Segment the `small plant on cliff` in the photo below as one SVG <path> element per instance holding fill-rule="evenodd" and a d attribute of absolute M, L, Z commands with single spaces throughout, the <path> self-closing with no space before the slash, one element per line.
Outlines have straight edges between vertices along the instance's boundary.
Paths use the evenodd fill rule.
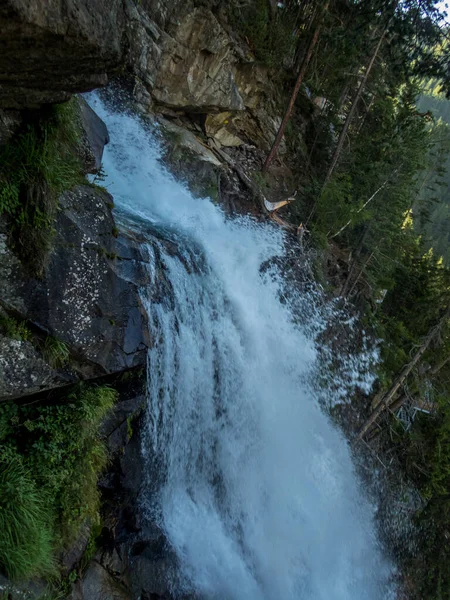
<path fill-rule="evenodd" d="M 10 243 L 22 261 L 34 275 L 40 275 L 50 248 L 59 196 L 63 190 L 69 189 L 82 179 L 82 169 L 77 150 L 79 142 L 79 136 L 73 101 L 62 105 L 57 105 L 40 113 L 39 119 L 28 124 L 27 128 L 0 149 L 0 213 L 8 216 L 11 224 Z"/>

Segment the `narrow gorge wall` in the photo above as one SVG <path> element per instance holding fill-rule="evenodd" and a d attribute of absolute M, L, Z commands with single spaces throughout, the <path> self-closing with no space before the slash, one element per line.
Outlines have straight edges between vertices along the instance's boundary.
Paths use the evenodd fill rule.
<path fill-rule="evenodd" d="M 168 597 L 159 573 L 173 566 L 174 557 L 166 555 L 150 573 L 149 568 L 164 543 L 160 530 L 146 531 L 146 544 L 136 545 L 132 534 L 140 528 L 130 515 L 140 490 L 138 421 L 143 402 L 142 375 L 151 341 L 138 289 L 148 283 L 147 254 L 133 232 L 113 214 L 114 198 L 102 187 L 101 160 L 108 133 L 103 123 L 77 94 L 108 85 L 111 81 L 132 89 L 133 101 L 141 113 L 158 120 L 166 138 L 167 164 L 200 195 L 215 196 L 220 186 L 239 202 L 239 182 L 215 151 L 224 148 L 240 151 L 239 160 L 245 162 L 248 151 L 265 153 L 279 126 L 280 94 L 271 83 L 268 68 L 256 62 L 245 41 L 239 38 L 228 23 L 228 5 L 218 1 L 86 0 L 5 0 L 0 8 L 0 290 L 0 402 L 22 405 L 44 402 L 54 405 L 70 401 L 74 383 L 85 382 L 112 386 L 120 398 L 99 432 L 108 447 L 112 464 L 99 482 L 105 503 L 103 542 L 108 546 L 108 535 L 121 535 L 120 550 L 97 555 L 71 593 L 73 600 L 90 600 L 94 598 L 131 598 L 144 588 L 151 598 Z M 75 542 L 60 559 L 64 575 L 76 569 L 90 543 L 92 524 L 84 523 Z M 64 144 L 56 147 L 58 169 L 64 160 L 77 165 L 76 179 L 64 184 L 58 170 L 48 158 L 47 133 L 50 129 Z M 76 127 L 76 140 L 54 127 L 60 103 L 70 108 L 70 127 Z M 129 581 L 127 557 L 131 552 L 141 567 L 139 583 Z M 20 153 L 29 142 L 39 148 L 38 156 L 21 167 Z M 25 585 L 26 593 L 36 598 L 34 586 Z M 10 586 L 0 575 L 0 592 Z M 41 249 L 42 228 L 49 235 Z"/>
<path fill-rule="evenodd" d="M 273 138 L 279 123 L 276 94 L 270 82 L 267 68 L 257 63 L 245 43 L 238 39 L 228 22 L 227 5 L 216 1 L 176 1 L 91 0 L 39 1 L 7 0 L 0 10 L 0 142 L 4 144 L 18 135 L 51 104 L 68 100 L 73 93 L 91 90 L 119 75 L 131 81 L 135 99 L 143 112 L 161 115 L 163 125 L 182 150 L 181 159 L 172 152 L 168 157 L 180 175 L 203 182 L 197 192 L 213 194 L 221 163 L 208 147 L 211 143 L 217 147 L 256 146 L 265 150 Z M 68 345 L 74 368 L 68 373 L 55 372 L 29 341 L 3 339 L 0 396 L 7 397 L 18 396 L 84 378 L 142 365 L 148 343 L 141 324 L 145 321 L 136 291 L 142 280 L 138 262 L 144 260 L 131 239 L 111 234 L 117 230 L 111 211 L 113 200 L 103 193 L 83 186 L 62 195 L 55 225 L 55 243 L 45 271 L 40 279 L 31 278 L 11 248 L 8 237 L 9 223 L 5 213 L 0 217 L 2 298 L 1 307 L 11 317 L 35 327 L 37 336 L 53 336 Z M 83 107 L 84 147 L 97 156 L 85 169 L 95 173 L 101 160 L 102 144 L 108 140 L 94 116 Z M 19 365 L 11 363 L 11 351 L 19 350 Z"/>

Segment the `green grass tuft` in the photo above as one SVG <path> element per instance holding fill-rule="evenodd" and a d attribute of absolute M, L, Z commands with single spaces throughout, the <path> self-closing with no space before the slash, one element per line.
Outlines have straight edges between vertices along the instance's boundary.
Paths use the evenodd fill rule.
<path fill-rule="evenodd" d="M 48 363 L 54 368 L 61 368 L 65 366 L 68 362 L 70 357 L 70 353 L 67 344 L 49 335 L 45 340 L 42 352 L 43 356 Z"/>
<path fill-rule="evenodd" d="M 45 496 L 37 487 L 30 474 L 23 465 L 20 456 L 17 455 L 0 461 L 0 564 L 8 577 L 12 579 L 50 574 L 55 568 L 51 525 L 52 517 Z"/>

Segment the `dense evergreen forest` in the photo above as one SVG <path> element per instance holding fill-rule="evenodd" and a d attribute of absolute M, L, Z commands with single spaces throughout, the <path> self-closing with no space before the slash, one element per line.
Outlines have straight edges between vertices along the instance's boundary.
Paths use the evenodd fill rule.
<path fill-rule="evenodd" d="M 375 336 L 382 340 L 377 389 L 359 438 L 396 452 L 399 467 L 421 495 L 421 507 L 412 518 L 421 532 L 414 552 L 399 552 L 405 574 L 406 597 L 425 599 L 450 598 L 450 363 L 450 129 L 450 60 L 449 29 L 434 0 L 301 2 L 290 0 L 277 7 L 262 0 L 256 0 L 235 11 L 235 20 L 258 58 L 277 71 L 280 85 L 292 98 L 278 137 L 263 168 L 267 178 L 277 160 L 278 144 L 284 133 L 291 168 L 300 190 L 297 200 L 287 208 L 287 219 L 303 233 L 308 229 L 310 243 L 323 248 L 326 256 L 335 255 L 340 273 L 334 280 L 336 294 L 360 307 Z M 400 409 L 410 422 L 398 418 Z"/>

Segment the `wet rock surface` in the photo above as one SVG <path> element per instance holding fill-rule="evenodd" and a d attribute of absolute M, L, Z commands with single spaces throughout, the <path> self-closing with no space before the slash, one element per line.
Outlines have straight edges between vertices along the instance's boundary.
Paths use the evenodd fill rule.
<path fill-rule="evenodd" d="M 96 174 L 101 169 L 104 146 L 109 143 L 109 134 L 105 124 L 98 116 L 95 112 L 82 97 L 78 97 L 80 121 L 82 132 L 82 158 L 87 173 Z"/>
<path fill-rule="evenodd" d="M 71 600 L 132 600 L 132 596 L 126 586 L 110 573 L 104 565 L 97 561 L 92 561 L 87 570 L 83 578 L 78 581 L 75 585 L 71 595 Z"/>
<path fill-rule="evenodd" d="M 135 600 L 141 599 L 156 600 L 193 600 L 193 596 L 174 594 L 173 586 L 178 576 L 178 564 L 176 556 L 168 543 L 163 531 L 149 517 L 146 507 L 153 491 L 150 474 L 143 471 L 142 442 L 148 426 L 142 404 L 143 396 L 139 395 L 119 402 L 111 416 L 104 424 L 108 431 L 121 420 L 121 424 L 107 436 L 108 446 L 115 457 L 107 476 L 100 483 L 104 499 L 104 528 L 99 539 L 99 548 L 85 575 L 75 587 L 70 600 L 90 600 L 90 590 L 99 588 L 112 585 L 112 589 L 127 593 L 126 597 Z M 120 430 L 125 422 L 128 422 L 128 437 L 118 453 L 116 432 Z M 85 594 L 80 596 L 80 589 Z"/>

